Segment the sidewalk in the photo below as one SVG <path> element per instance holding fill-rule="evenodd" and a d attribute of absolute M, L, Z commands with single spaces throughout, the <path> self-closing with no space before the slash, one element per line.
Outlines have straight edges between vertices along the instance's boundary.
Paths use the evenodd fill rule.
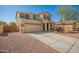
<path fill-rule="evenodd" d="M 28 34 L 36 38 L 42 42 L 55 49 L 60 52 L 64 53 L 73 52 L 79 52 L 79 40 L 74 38 L 62 35 L 60 35 L 53 33 L 37 33 L 39 34 L 35 33 L 30 33 Z"/>

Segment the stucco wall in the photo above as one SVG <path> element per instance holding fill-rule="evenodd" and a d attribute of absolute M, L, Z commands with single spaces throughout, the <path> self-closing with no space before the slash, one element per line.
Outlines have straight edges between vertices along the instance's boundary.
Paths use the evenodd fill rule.
<path fill-rule="evenodd" d="M 54 26 L 60 27 L 65 30 L 63 31 L 65 32 L 73 32 L 74 30 L 74 24 L 52 24 L 52 28 Z"/>
<path fill-rule="evenodd" d="M 64 28 L 65 32 L 73 32 L 74 27 L 72 26 L 74 25 L 65 25 Z"/>

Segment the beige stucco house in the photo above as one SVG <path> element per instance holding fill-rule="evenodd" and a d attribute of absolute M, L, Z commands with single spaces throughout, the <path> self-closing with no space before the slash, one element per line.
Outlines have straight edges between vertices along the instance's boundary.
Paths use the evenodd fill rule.
<path fill-rule="evenodd" d="M 47 12 L 38 13 L 26 12 L 17 12 L 16 15 L 16 24 L 20 32 L 35 32 L 46 31 L 50 31 L 51 25 L 51 14 Z"/>

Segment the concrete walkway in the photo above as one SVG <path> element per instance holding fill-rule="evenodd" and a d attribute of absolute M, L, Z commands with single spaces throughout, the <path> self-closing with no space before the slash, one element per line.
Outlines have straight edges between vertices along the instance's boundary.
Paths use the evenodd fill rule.
<path fill-rule="evenodd" d="M 55 49 L 60 52 L 64 53 L 73 52 L 79 52 L 79 40 L 71 37 L 66 36 L 53 33 L 30 33 L 28 34 L 36 38 L 47 45 Z"/>

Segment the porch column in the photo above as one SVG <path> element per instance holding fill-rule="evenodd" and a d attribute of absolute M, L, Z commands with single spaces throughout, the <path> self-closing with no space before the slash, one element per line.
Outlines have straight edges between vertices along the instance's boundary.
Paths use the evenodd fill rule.
<path fill-rule="evenodd" d="M 47 31 L 47 23 L 45 23 L 45 31 Z"/>
<path fill-rule="evenodd" d="M 50 32 L 50 24 L 48 24 L 48 29 Z"/>

